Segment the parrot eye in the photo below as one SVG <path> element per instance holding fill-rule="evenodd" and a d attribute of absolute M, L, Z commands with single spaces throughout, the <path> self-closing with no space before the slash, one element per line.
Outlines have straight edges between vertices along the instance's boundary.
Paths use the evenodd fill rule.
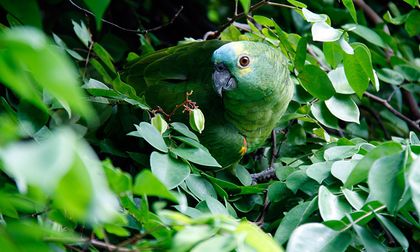
<path fill-rule="evenodd" d="M 249 65 L 250 64 L 250 60 L 248 56 L 242 56 L 240 57 L 238 62 L 241 67 L 245 67 Z"/>

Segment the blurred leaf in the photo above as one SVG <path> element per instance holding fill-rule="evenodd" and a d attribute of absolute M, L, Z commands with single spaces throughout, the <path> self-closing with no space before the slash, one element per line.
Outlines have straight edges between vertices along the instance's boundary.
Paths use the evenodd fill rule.
<path fill-rule="evenodd" d="M 84 2 L 87 6 L 94 14 L 96 22 L 97 28 L 99 30 L 101 29 L 102 19 L 103 16 L 107 8 L 111 1 L 112 0 L 83 0 Z"/>
<path fill-rule="evenodd" d="M 11 14 L 15 17 L 25 25 L 33 26 L 37 28 L 42 29 L 42 20 L 41 13 L 40 9 L 36 0 L 17 1 L 7 0 L 1 0 L 0 4 L 7 12 Z"/>
<path fill-rule="evenodd" d="M 383 68 L 377 71 L 378 77 L 381 80 L 390 84 L 397 85 L 401 84 L 404 80 L 404 76 L 400 73 L 394 70 L 387 68 Z"/>
<path fill-rule="evenodd" d="M 93 50 L 96 55 L 108 68 L 110 70 L 114 73 L 116 72 L 116 70 L 113 64 L 113 60 L 111 55 L 107 52 L 105 48 L 103 48 L 100 44 L 96 43 L 94 43 L 93 46 Z"/>
<path fill-rule="evenodd" d="M 93 110 L 87 102 L 79 86 L 77 74 L 76 70 L 68 58 L 56 47 L 51 45 L 45 36 L 39 31 L 35 29 L 26 27 L 19 27 L 11 29 L 0 34 L 0 45 L 4 48 L 0 54 L 0 77 L 6 85 L 40 108 L 45 110 L 45 105 L 41 105 L 39 100 L 36 95 L 29 96 L 28 92 L 37 93 L 33 84 L 36 83 L 39 87 L 43 88 L 54 97 L 68 104 L 70 108 L 80 114 L 91 122 L 95 121 L 95 116 Z M 17 80 L 14 74 L 20 74 L 18 69 L 25 69 L 29 74 L 25 73 Z M 29 81 L 30 76 L 35 82 Z"/>
<path fill-rule="evenodd" d="M 283 249 L 275 242 L 271 236 L 263 231 L 255 225 L 247 221 L 241 221 L 237 227 L 235 231 L 238 235 L 245 234 L 245 243 L 257 251 L 262 252 L 283 252 Z"/>
<path fill-rule="evenodd" d="M 357 106 L 350 96 L 346 95 L 340 95 L 338 94 L 325 101 L 325 103 L 329 111 L 336 117 L 344 121 L 351 122 L 359 123 L 360 112 Z"/>
<path fill-rule="evenodd" d="M 319 252 L 336 252 L 345 251 L 350 244 L 352 240 L 352 235 L 348 232 L 339 232 L 335 231 L 320 223 L 310 223 L 299 226 L 297 229 L 295 229 L 291 236 L 287 246 L 287 252 L 300 252 L 304 251 Z"/>
<path fill-rule="evenodd" d="M 135 180 L 134 186 L 133 189 L 133 193 L 134 193 L 140 196 L 146 195 L 147 196 L 155 196 L 170 200 L 174 202 L 178 202 L 175 196 L 166 188 L 164 184 L 160 181 L 148 170 L 144 170 L 138 174 Z"/>
<path fill-rule="evenodd" d="M 363 198 L 359 192 L 354 191 L 344 188 L 340 189 L 348 202 L 354 209 L 359 210 L 363 207 L 366 200 L 367 199 Z"/>
<path fill-rule="evenodd" d="M 131 192 L 132 188 L 132 179 L 131 175 L 113 166 L 111 161 L 108 159 L 104 161 L 103 160 L 102 164 L 106 176 L 108 180 L 110 186 L 112 190 L 116 193 L 122 193 Z"/>
<path fill-rule="evenodd" d="M 328 77 L 326 73 L 318 67 L 313 65 L 305 65 L 301 73 L 299 73 L 298 77 L 302 84 L 305 89 L 313 96 L 322 100 L 326 100 L 330 98 L 334 95 L 335 91 L 331 82 Z"/>
<path fill-rule="evenodd" d="M 405 28 L 407 32 L 411 37 L 420 34 L 420 28 L 418 24 L 418 23 L 420 19 L 420 11 L 416 10 L 412 10 L 408 15 L 407 19 L 405 23 Z M 418 6 L 418 3 L 417 4 Z"/>
<path fill-rule="evenodd" d="M 304 145 L 306 142 L 306 134 L 304 129 L 301 125 L 297 124 L 296 124 L 289 129 L 287 136 L 287 140 L 290 144 L 295 145 Z"/>
<path fill-rule="evenodd" d="M 302 203 L 294 207 L 286 213 L 277 229 L 275 233 L 274 238 L 279 244 L 283 244 L 287 241 L 294 230 L 300 225 L 304 224 L 307 220 L 317 209 L 317 202 L 314 198 L 313 200 Z"/>
<path fill-rule="evenodd" d="M 228 252 L 233 250 L 236 246 L 236 242 L 231 235 L 225 235 L 221 236 L 222 235 L 216 235 L 211 238 L 200 243 L 191 250 L 191 252 L 212 251 Z"/>
<path fill-rule="evenodd" d="M 209 209 L 212 214 L 216 215 L 220 214 L 229 215 L 229 214 L 225 206 L 216 199 L 210 196 L 206 196 L 205 201 Z"/>
<path fill-rule="evenodd" d="M 239 0 L 243 8 L 245 13 L 247 14 L 249 11 L 251 3 L 251 0 Z"/>
<path fill-rule="evenodd" d="M 178 159 L 175 159 L 168 154 L 162 154 L 158 152 L 154 151 L 150 157 L 150 161 L 151 169 L 154 175 L 167 186 L 168 189 L 172 189 L 176 187 L 184 181 L 188 177 L 190 173 L 190 169 L 188 165 L 184 162 Z"/>
<path fill-rule="evenodd" d="M 357 21 L 357 16 L 355 8 L 352 0 L 343 0 L 343 3 L 349 12 L 352 18 L 356 23 Z"/>

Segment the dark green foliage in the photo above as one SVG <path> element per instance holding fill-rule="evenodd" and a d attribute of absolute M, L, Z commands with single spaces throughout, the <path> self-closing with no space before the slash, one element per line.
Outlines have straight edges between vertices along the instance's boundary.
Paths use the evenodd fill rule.
<path fill-rule="evenodd" d="M 183 10 L 179 12 L 182 1 L 74 1 L 61 0 L 31 1 L 0 1 L 0 251 L 200 251 L 420 251 L 420 199 L 419 80 L 419 4 L 417 0 L 374 1 L 325 1 L 236 1 L 238 10 L 235 16 L 235 2 L 182 0 Z M 207 31 L 216 31 L 220 26 L 226 29 L 206 34 L 207 39 L 220 35 L 221 40 L 209 42 L 216 48 L 230 41 L 247 40 L 264 43 L 284 53 L 295 88 L 294 96 L 282 118 L 276 118 L 274 137 L 268 138 L 261 148 L 244 156 L 240 162 L 223 170 L 217 160 L 226 150 L 211 155 L 208 147 L 213 145 L 201 136 L 217 117 L 206 117 L 207 105 L 200 106 L 194 113 L 182 113 L 183 105 L 189 106 L 203 97 L 186 94 L 187 88 L 164 97 L 164 104 L 149 103 L 142 85 L 131 85 L 144 81 L 144 65 L 133 62 L 153 62 L 162 56 L 180 55 L 168 49 L 152 54 L 160 49 L 184 43 L 180 48 L 195 50 L 192 41 L 181 41 L 185 37 L 202 38 Z M 166 62 L 165 70 L 184 70 L 189 56 L 194 55 L 198 61 L 207 60 L 213 49 L 202 55 L 185 50 L 181 58 Z M 231 132 L 210 131 L 219 142 L 229 138 Z M 102 20 L 103 19 L 140 32 L 124 31 Z M 172 84 L 180 84 L 184 75 L 171 75 Z M 189 67 L 189 71 L 199 75 L 209 69 Z M 164 72 L 158 63 L 149 77 Z M 175 109 L 174 104 L 182 104 L 175 116 L 168 115 Z M 93 16 L 75 7 L 74 3 L 91 12 Z M 227 17 L 233 17 L 235 22 L 225 23 Z M 205 68 L 213 69 L 210 60 Z M 156 89 L 152 96 L 161 95 Z"/>

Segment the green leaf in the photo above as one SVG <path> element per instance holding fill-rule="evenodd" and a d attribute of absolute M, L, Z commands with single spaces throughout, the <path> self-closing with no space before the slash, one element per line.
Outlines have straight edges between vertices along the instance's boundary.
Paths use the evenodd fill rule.
<path fill-rule="evenodd" d="M 1 157 L 4 163 L 4 170 L 11 177 L 15 179 L 19 189 L 22 192 L 26 192 L 28 185 L 35 186 L 40 189 L 47 195 L 52 197 L 53 205 L 64 211 L 72 218 L 78 221 L 84 221 L 93 224 L 97 224 L 103 222 L 109 222 L 118 216 L 117 210 L 118 204 L 117 198 L 112 194 L 107 185 L 105 176 L 98 158 L 92 149 L 69 129 L 63 128 L 52 133 L 45 140 L 38 142 L 34 142 L 17 143 L 9 146 L 0 153 Z"/>
<path fill-rule="evenodd" d="M 245 241 L 246 245 L 247 245 L 253 249 L 252 251 L 267 252 L 283 252 L 283 250 L 273 239 L 270 235 L 266 233 L 254 224 L 251 223 L 243 219 L 236 228 L 235 233 L 237 236 L 241 236 L 245 234 Z"/>
<path fill-rule="evenodd" d="M 163 198 L 170 200 L 174 202 L 178 202 L 175 196 L 171 193 L 161 181 L 153 175 L 151 171 L 147 170 L 143 170 L 142 172 L 138 174 L 135 180 L 134 186 L 133 189 L 133 193 L 138 195 L 141 196 L 145 195 L 148 196 L 155 196 Z"/>
<path fill-rule="evenodd" d="M 173 128 L 176 131 L 187 137 L 197 141 L 199 141 L 197 136 L 191 131 L 188 128 L 185 124 L 177 122 L 174 122 L 170 124 Z"/>
<path fill-rule="evenodd" d="M 326 73 L 318 67 L 314 65 L 305 65 L 302 72 L 297 76 L 301 82 L 303 87 L 313 96 L 322 100 L 326 100 L 332 97 L 335 93 L 333 86 Z"/>
<path fill-rule="evenodd" d="M 302 203 L 294 207 L 286 213 L 277 229 L 275 233 L 274 238 L 279 244 L 283 244 L 287 241 L 294 230 L 300 225 L 306 222 L 307 220 L 317 209 L 316 199 Z"/>
<path fill-rule="evenodd" d="M 401 145 L 395 142 L 385 142 L 374 149 L 367 153 L 363 159 L 361 159 L 351 172 L 346 181 L 344 186 L 348 187 L 364 181 L 368 178 L 369 171 L 374 162 L 378 159 L 385 156 L 394 154 L 402 151 Z"/>
<path fill-rule="evenodd" d="M 356 34 L 371 43 L 380 47 L 384 48 L 388 47 L 387 46 L 380 36 L 374 31 L 367 27 L 362 25 L 354 24 L 347 24 L 343 26 L 343 29 L 350 31 Z"/>
<path fill-rule="evenodd" d="M 132 188 L 132 179 L 131 175 L 119 169 L 114 167 L 112 163 L 109 159 L 106 160 L 101 163 L 103 167 L 108 181 L 111 188 L 115 193 L 122 193 L 131 192 Z"/>
<path fill-rule="evenodd" d="M 364 46 L 354 46 L 354 55 L 344 54 L 344 69 L 346 77 L 350 85 L 359 97 L 361 97 L 363 93 L 368 87 L 369 79 L 372 81 L 374 80 L 374 77 L 372 65 L 369 52 Z"/>
<path fill-rule="evenodd" d="M 135 125 L 135 126 L 140 137 L 144 138 L 147 142 L 155 148 L 161 151 L 166 153 L 168 152 L 168 148 L 161 135 L 150 123 L 145 122 L 141 122 L 139 125 Z"/>
<path fill-rule="evenodd" d="M 306 142 L 306 134 L 304 129 L 301 125 L 297 124 L 290 128 L 287 135 L 287 142 L 293 145 L 304 145 Z"/>
<path fill-rule="evenodd" d="M 417 211 L 420 215 L 420 158 L 417 158 L 412 164 L 410 167 L 410 171 L 408 179 L 408 182 L 412 192 L 412 200 Z"/>
<path fill-rule="evenodd" d="M 225 206 L 216 199 L 210 196 L 206 196 L 205 201 L 210 211 L 213 215 L 223 214 L 224 215 L 229 215 L 229 213 Z"/>
<path fill-rule="evenodd" d="M 351 94 L 355 93 L 354 91 L 349 84 L 345 74 L 344 67 L 340 66 L 335 69 L 330 71 L 328 74 L 328 76 L 332 83 L 336 92 L 342 94 Z"/>
<path fill-rule="evenodd" d="M 216 160 L 212 157 L 210 153 L 200 148 L 197 148 L 189 146 L 182 146 L 184 147 L 180 147 L 172 149 L 171 148 L 171 152 L 182 158 L 197 164 L 213 167 L 221 167 Z"/>
<path fill-rule="evenodd" d="M 359 123 L 359 119 L 360 113 L 358 108 L 356 104 L 351 98 L 350 96 L 346 95 L 340 95 L 338 94 L 325 101 L 325 103 L 329 111 L 336 117 L 344 121 L 351 122 Z"/>
<path fill-rule="evenodd" d="M 405 156 L 405 152 L 395 154 L 383 157 L 375 161 L 372 166 L 369 172 L 368 182 L 370 189 L 370 194 L 373 200 L 377 200 L 386 205 L 389 212 L 391 213 L 395 213 L 398 207 L 398 204 L 400 201 L 404 192 L 405 186 L 404 172 Z"/>
<path fill-rule="evenodd" d="M 333 160 L 338 160 L 345 159 L 351 157 L 356 153 L 360 150 L 359 149 L 357 146 L 351 145 L 345 145 L 341 146 L 334 146 L 329 148 L 325 150 L 324 154 L 324 158 L 326 161 Z"/>
<path fill-rule="evenodd" d="M 339 220 L 352 211 L 351 206 L 344 200 L 342 196 L 336 196 L 327 189 L 324 185 L 319 188 L 318 199 L 318 205 L 321 216 L 324 221 L 331 220 Z"/>
<path fill-rule="evenodd" d="M 297 46 L 294 63 L 295 67 L 298 71 L 302 71 L 305 63 L 307 51 L 307 38 L 303 37 L 299 39 L 299 41 Z"/>
<path fill-rule="evenodd" d="M 349 12 L 351 16 L 355 23 L 356 21 L 357 23 L 357 16 L 355 8 L 352 0 L 343 0 L 342 2 Z"/>
<path fill-rule="evenodd" d="M 352 235 L 348 232 L 339 232 L 335 231 L 320 223 L 309 223 L 300 226 L 296 229 L 295 229 L 290 238 L 287 247 L 287 252 L 300 252 L 304 251 L 319 252 L 344 252 L 350 244 L 352 240 Z"/>
<path fill-rule="evenodd" d="M 292 173 L 287 177 L 286 181 L 286 185 L 289 189 L 295 193 L 296 193 L 298 189 L 301 189 L 303 184 L 309 180 L 309 178 L 306 174 L 306 172 L 302 170 L 299 170 Z"/>
<path fill-rule="evenodd" d="M 0 55 L 0 79 L 9 87 L 41 109 L 45 109 L 45 105 L 39 105 L 39 98 L 31 98 L 37 96 L 38 91 L 38 87 L 44 89 L 51 95 L 58 100 L 68 104 L 72 110 L 80 114 L 90 122 L 94 122 L 96 118 L 94 112 L 88 103 L 79 85 L 78 76 L 76 69 L 65 53 L 55 46 L 51 44 L 44 34 L 34 28 L 22 27 L 17 27 L 6 31 L 0 34 L 0 45 L 2 48 Z M 32 97 L 26 95 L 32 91 Z M 16 74 L 22 74 L 17 78 Z M 34 84 L 38 85 L 35 88 Z"/>
<path fill-rule="evenodd" d="M 342 62 L 343 58 L 343 51 L 340 46 L 337 42 L 324 42 L 323 45 L 323 50 L 325 57 L 326 61 L 331 65 L 331 67 L 335 68 Z"/>
<path fill-rule="evenodd" d="M 378 69 L 377 74 L 379 79 L 387 83 L 394 85 L 399 85 L 404 82 L 404 76 L 400 73 L 394 70 L 387 68 L 383 68 L 379 70 Z"/>
<path fill-rule="evenodd" d="M 84 2 L 87 6 L 93 13 L 95 17 L 97 28 L 99 30 L 101 29 L 102 19 L 103 16 L 107 8 L 111 1 L 112 0 L 83 0 Z"/>
<path fill-rule="evenodd" d="M 419 34 L 420 34 L 420 28 L 418 24 L 420 19 L 420 11 L 416 10 L 412 10 L 408 15 L 407 19 L 405 23 L 405 29 L 409 35 L 411 37 L 415 36 Z"/>
<path fill-rule="evenodd" d="M 195 196 L 201 200 L 206 200 L 204 199 L 208 196 L 214 197 L 212 198 L 217 198 L 217 195 L 215 189 L 214 189 L 212 184 L 202 177 L 198 175 L 192 174 L 186 178 L 186 184 L 188 188 Z"/>
<path fill-rule="evenodd" d="M 387 229 L 398 242 L 405 251 L 407 251 L 409 247 L 409 243 L 406 237 L 405 236 L 398 227 L 387 218 L 384 216 L 375 213 L 376 218 L 377 218 L 382 225 Z"/>
<path fill-rule="evenodd" d="M 387 251 L 383 244 L 373 236 L 373 235 L 367 228 L 357 225 L 353 225 L 353 228 L 356 232 L 361 242 L 364 246 L 364 247 L 367 252 L 383 252 Z"/>
<path fill-rule="evenodd" d="M 200 243 L 191 250 L 191 252 L 212 251 L 228 252 L 233 250 L 236 246 L 236 243 L 235 238 L 229 235 L 225 235 L 221 236 L 222 235 L 216 235 L 211 238 Z"/>
<path fill-rule="evenodd" d="M 155 151 L 151 154 L 150 159 L 151 170 L 156 177 L 166 185 L 168 189 L 173 189 L 179 185 L 189 176 L 190 172 L 190 168 L 188 164 L 178 159 L 175 159 L 168 154 L 163 154 Z"/>
<path fill-rule="evenodd" d="M 361 193 L 344 188 L 340 189 L 348 202 L 354 209 L 359 210 L 364 206 L 366 199 L 365 197 L 362 197 Z"/>
<path fill-rule="evenodd" d="M 331 26 L 324 21 L 320 21 L 322 22 L 317 22 L 313 24 L 311 30 L 312 36 L 314 41 L 328 42 L 337 41 L 340 39 L 343 34 L 342 30 L 332 28 Z"/>
<path fill-rule="evenodd" d="M 151 119 L 151 124 L 159 131 L 161 135 L 168 129 L 168 125 L 167 122 L 163 118 L 161 114 L 157 114 L 152 118 Z"/>
<path fill-rule="evenodd" d="M 413 8 L 414 8 L 419 5 L 419 1 L 417 0 L 402 0 L 407 3 Z"/>
<path fill-rule="evenodd" d="M 239 0 L 244 10 L 244 11 L 246 15 L 249 11 L 250 6 L 251 4 L 251 0 Z"/>
<path fill-rule="evenodd" d="M 388 11 L 383 15 L 384 20 L 390 23 L 395 25 L 399 25 L 403 24 L 406 20 L 408 16 L 407 14 L 405 15 L 401 15 L 394 18 L 392 17 L 390 12 Z"/>
<path fill-rule="evenodd" d="M 315 163 L 307 167 L 306 172 L 307 176 L 315 180 L 320 184 L 329 176 L 333 162 L 327 162 L 329 161 L 325 162 L 321 162 Z"/>
<path fill-rule="evenodd" d="M 295 6 L 299 8 L 307 8 L 307 5 L 301 2 L 294 0 L 287 0 L 287 2 L 288 2 Z"/>
<path fill-rule="evenodd" d="M 323 101 L 319 101 L 317 102 L 312 104 L 311 108 L 311 112 L 317 121 L 324 125 L 325 126 L 330 128 L 337 129 L 339 128 L 337 119 L 328 109 Z"/>
<path fill-rule="evenodd" d="M 323 22 L 327 20 L 328 18 L 328 16 L 324 14 L 317 14 L 310 11 L 305 7 L 302 8 L 302 13 L 306 21 L 313 23 L 319 22 Z"/>
<path fill-rule="evenodd" d="M 110 70 L 114 73 L 116 73 L 116 70 L 113 64 L 113 59 L 111 55 L 107 52 L 105 48 L 103 48 L 100 44 L 96 43 L 94 43 L 93 46 L 93 50 L 97 57 L 99 57 L 101 60 L 108 68 Z"/>
<path fill-rule="evenodd" d="M 73 28 L 77 36 L 84 45 L 88 48 L 89 48 L 89 45 L 93 42 L 92 39 L 90 31 L 87 28 L 83 21 L 79 22 L 81 23 L 79 24 L 72 20 Z"/>

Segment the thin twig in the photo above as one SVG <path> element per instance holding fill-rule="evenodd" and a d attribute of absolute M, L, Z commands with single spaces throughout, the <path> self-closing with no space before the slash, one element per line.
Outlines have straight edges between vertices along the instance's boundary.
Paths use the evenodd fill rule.
<path fill-rule="evenodd" d="M 117 246 L 112 244 L 109 244 L 98 240 L 92 239 L 94 240 L 88 240 L 87 242 L 96 247 L 106 249 L 110 251 L 121 252 L 130 252 L 137 251 L 132 249 Z"/>
<path fill-rule="evenodd" d="M 267 190 L 264 191 L 265 197 L 263 208 L 261 212 L 261 214 L 258 219 L 258 220 L 254 223 L 260 227 L 264 224 L 265 216 L 267 212 L 269 203 L 268 192 Z"/>
<path fill-rule="evenodd" d="M 102 18 L 101 21 L 104 23 L 108 24 L 117 28 L 123 31 L 136 33 L 139 34 L 145 34 L 154 31 L 159 30 L 169 25 L 171 25 L 180 14 L 184 8 L 182 5 L 174 15 L 169 22 L 166 23 L 152 28 L 146 29 L 128 29 Z M 75 3 L 71 0 L 68 0 L 72 5 L 78 9 L 95 17 L 96 17 L 96 15 L 90 11 L 86 9 L 83 8 Z"/>
<path fill-rule="evenodd" d="M 410 127 L 418 132 L 420 132 L 420 128 L 419 124 L 409 118 L 401 113 L 390 105 L 387 100 L 383 99 L 368 92 L 365 92 L 363 95 L 367 97 L 373 101 L 377 103 L 381 104 L 386 107 L 389 111 L 398 117 L 406 122 L 409 126 Z"/>
<path fill-rule="evenodd" d="M 247 16 L 247 13 L 243 12 L 236 14 L 233 17 L 229 18 L 227 22 L 220 27 L 217 31 L 210 31 L 205 34 L 204 37 L 205 40 L 211 37 L 211 38 L 215 38 L 219 37 L 222 32 L 237 20 L 239 19 Z M 280 7 L 284 7 L 292 9 L 295 9 L 296 7 L 290 5 L 282 4 L 271 2 L 267 0 L 263 0 L 249 7 L 249 12 L 252 12 L 266 5 L 268 5 Z"/>
<path fill-rule="evenodd" d="M 417 102 L 412 93 L 404 89 L 402 89 L 402 93 L 404 97 L 404 98 L 407 102 L 408 103 L 412 118 L 416 120 L 419 120 L 420 118 L 420 111 Z"/>

